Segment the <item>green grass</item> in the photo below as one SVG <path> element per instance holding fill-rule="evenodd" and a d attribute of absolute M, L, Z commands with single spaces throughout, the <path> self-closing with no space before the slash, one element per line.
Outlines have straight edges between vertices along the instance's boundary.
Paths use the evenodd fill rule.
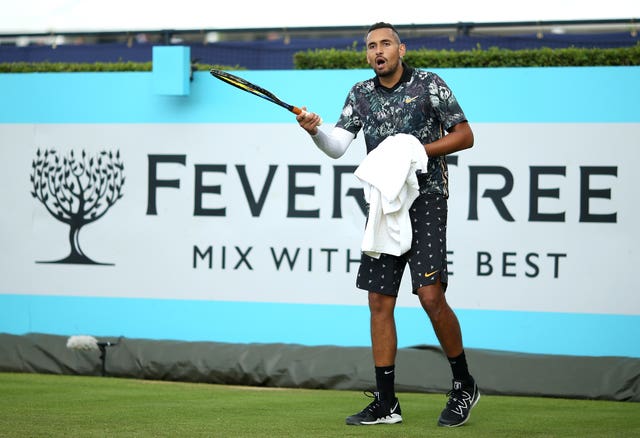
<path fill-rule="evenodd" d="M 347 391 L 241 387 L 205 384 L 94 377 L 7 373 L 0 373 L 0 437 L 305 437 L 491 437 L 640 437 L 640 403 L 495 396 L 483 395 L 466 426 L 446 430 L 436 426 L 436 420 L 446 400 L 444 394 L 399 393 L 405 423 L 398 425 L 362 426 L 346 426 L 343 418 L 363 408 L 368 401 L 361 392 Z"/>

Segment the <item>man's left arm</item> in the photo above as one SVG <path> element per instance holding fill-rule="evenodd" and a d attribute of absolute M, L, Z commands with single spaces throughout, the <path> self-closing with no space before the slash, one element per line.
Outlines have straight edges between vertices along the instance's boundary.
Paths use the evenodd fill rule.
<path fill-rule="evenodd" d="M 426 151 L 428 156 L 431 157 L 441 156 L 450 154 L 473 147 L 474 141 L 474 134 L 468 122 L 464 121 L 457 124 L 448 129 L 448 133 L 435 142 L 424 145 Z"/>

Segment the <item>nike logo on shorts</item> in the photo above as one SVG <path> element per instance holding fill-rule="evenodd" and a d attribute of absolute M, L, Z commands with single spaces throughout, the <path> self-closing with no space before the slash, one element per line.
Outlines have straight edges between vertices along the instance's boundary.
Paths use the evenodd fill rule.
<path fill-rule="evenodd" d="M 425 273 L 424 276 L 425 278 L 429 278 L 433 276 L 434 275 L 439 272 L 439 270 L 435 270 L 435 271 L 429 273 Z"/>

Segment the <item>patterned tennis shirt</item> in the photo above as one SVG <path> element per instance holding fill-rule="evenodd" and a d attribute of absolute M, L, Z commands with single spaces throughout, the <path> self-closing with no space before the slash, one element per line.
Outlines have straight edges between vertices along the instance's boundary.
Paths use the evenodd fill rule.
<path fill-rule="evenodd" d="M 341 115 L 336 125 L 356 135 L 362 128 L 368 154 L 387 137 L 399 133 L 412 134 L 424 144 L 433 142 L 441 138 L 445 131 L 459 123 L 467 120 L 454 95 L 443 79 L 434 73 L 411 68 L 403 64 L 404 70 L 401 80 L 391 89 L 382 86 L 377 76 L 355 84 L 348 93 Z M 427 175 L 423 192 L 441 194 L 448 198 L 448 173 L 445 156 L 429 158 Z"/>

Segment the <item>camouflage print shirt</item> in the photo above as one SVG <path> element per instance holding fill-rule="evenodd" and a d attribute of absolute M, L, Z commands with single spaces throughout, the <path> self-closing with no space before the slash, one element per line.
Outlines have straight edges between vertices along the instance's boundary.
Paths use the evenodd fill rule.
<path fill-rule="evenodd" d="M 399 133 L 412 134 L 424 144 L 434 142 L 443 136 L 445 131 L 457 124 L 467 120 L 450 88 L 437 74 L 410 68 L 404 65 L 404 74 L 395 88 L 389 89 L 381 85 L 377 77 L 357 83 L 349 91 L 342 113 L 336 126 L 347 130 L 356 135 L 362 128 L 368 154 L 387 137 Z M 444 155 L 428 159 L 428 174 L 422 192 L 442 194 L 448 198 L 448 172 Z"/>

